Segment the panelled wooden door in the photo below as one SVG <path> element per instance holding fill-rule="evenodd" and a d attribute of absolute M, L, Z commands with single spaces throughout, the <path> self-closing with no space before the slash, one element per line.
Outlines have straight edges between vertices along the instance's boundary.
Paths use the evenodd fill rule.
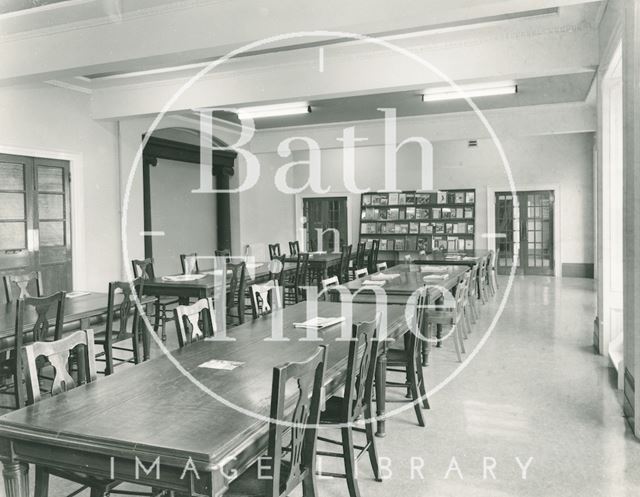
<path fill-rule="evenodd" d="M 495 218 L 496 226 L 495 231 L 498 236 L 496 240 L 496 245 L 499 250 L 498 265 L 498 273 L 503 274 L 508 274 L 515 263 L 516 269 L 516 274 L 535 275 L 554 275 L 554 197 L 552 191 L 522 191 L 515 194 L 511 192 L 497 192 L 495 199 Z"/>
<path fill-rule="evenodd" d="M 42 275 L 42 286 L 45 293 L 72 289 L 70 205 L 70 185 L 69 162 L 65 161 L 0 154 L 0 272 L 4 274 L 27 270 L 40 271 Z M 35 295 L 34 287 L 31 294 Z"/>
<path fill-rule="evenodd" d="M 347 197 L 324 197 L 322 198 L 303 198 L 303 214 L 306 220 L 305 227 L 307 237 L 306 242 L 307 250 L 322 250 L 333 252 L 335 248 L 339 251 L 342 245 L 347 243 Z M 323 233 L 322 240 L 319 240 L 319 234 Z M 339 234 L 339 238 L 335 237 Z"/>

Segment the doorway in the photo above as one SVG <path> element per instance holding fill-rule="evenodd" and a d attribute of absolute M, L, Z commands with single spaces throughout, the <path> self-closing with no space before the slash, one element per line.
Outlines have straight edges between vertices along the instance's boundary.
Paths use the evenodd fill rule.
<path fill-rule="evenodd" d="M 534 191 L 508 192 L 495 192 L 495 232 L 500 236 L 497 240 L 498 255 L 497 266 L 499 274 L 509 274 L 515 264 L 516 274 L 531 275 L 553 275 L 555 270 L 554 249 L 554 192 L 547 190 Z"/>
<path fill-rule="evenodd" d="M 30 271 L 40 271 L 42 278 L 41 284 L 44 292 L 69 291 L 72 287 L 72 268 L 70 194 L 70 165 L 69 161 L 0 154 L 0 271 L 4 273 Z M 29 288 L 30 294 L 36 295 L 35 283 L 33 288 Z"/>
<path fill-rule="evenodd" d="M 303 215 L 306 222 L 304 226 L 306 234 L 306 246 L 308 251 L 323 250 L 334 252 L 340 251 L 343 244 L 348 242 L 347 197 L 319 197 L 317 198 L 303 198 Z"/>

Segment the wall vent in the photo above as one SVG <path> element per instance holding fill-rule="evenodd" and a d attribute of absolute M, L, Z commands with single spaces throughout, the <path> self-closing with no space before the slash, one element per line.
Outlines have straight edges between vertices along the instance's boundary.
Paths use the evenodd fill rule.
<path fill-rule="evenodd" d="M 473 148 L 478 147 L 478 141 L 476 140 L 469 140 L 468 142 L 468 146 L 469 148 Z"/>

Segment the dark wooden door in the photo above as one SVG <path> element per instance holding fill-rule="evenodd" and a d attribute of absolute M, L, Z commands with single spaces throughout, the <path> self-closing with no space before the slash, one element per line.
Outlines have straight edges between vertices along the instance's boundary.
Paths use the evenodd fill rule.
<path fill-rule="evenodd" d="M 70 189 L 69 162 L 65 161 L 0 154 L 0 272 L 4 273 L 27 270 L 40 271 L 42 275 L 42 287 L 46 293 L 62 290 L 70 290 L 72 285 L 70 213 Z"/>
<path fill-rule="evenodd" d="M 498 272 L 502 274 L 508 274 L 515 262 L 516 274 L 535 275 L 554 275 L 554 197 L 552 191 L 527 191 L 518 193 L 514 196 L 512 192 L 496 192 L 496 200 L 495 231 L 497 235 L 497 246 L 499 250 L 498 265 Z"/>
<path fill-rule="evenodd" d="M 330 252 L 341 249 L 342 244 L 347 243 L 347 197 L 328 197 L 326 198 L 307 198 L 303 199 L 303 214 L 306 220 L 305 226 L 307 241 L 307 250 L 324 250 Z"/>

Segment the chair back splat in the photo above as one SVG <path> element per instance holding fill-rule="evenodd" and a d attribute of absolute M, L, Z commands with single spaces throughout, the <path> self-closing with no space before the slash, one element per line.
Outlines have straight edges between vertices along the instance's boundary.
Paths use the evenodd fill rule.
<path fill-rule="evenodd" d="M 191 305 L 183 305 L 177 306 L 174 310 L 174 315 L 176 326 L 178 342 L 179 347 L 182 348 L 190 343 L 198 341 L 215 334 L 215 313 L 212 297 L 199 300 Z"/>

